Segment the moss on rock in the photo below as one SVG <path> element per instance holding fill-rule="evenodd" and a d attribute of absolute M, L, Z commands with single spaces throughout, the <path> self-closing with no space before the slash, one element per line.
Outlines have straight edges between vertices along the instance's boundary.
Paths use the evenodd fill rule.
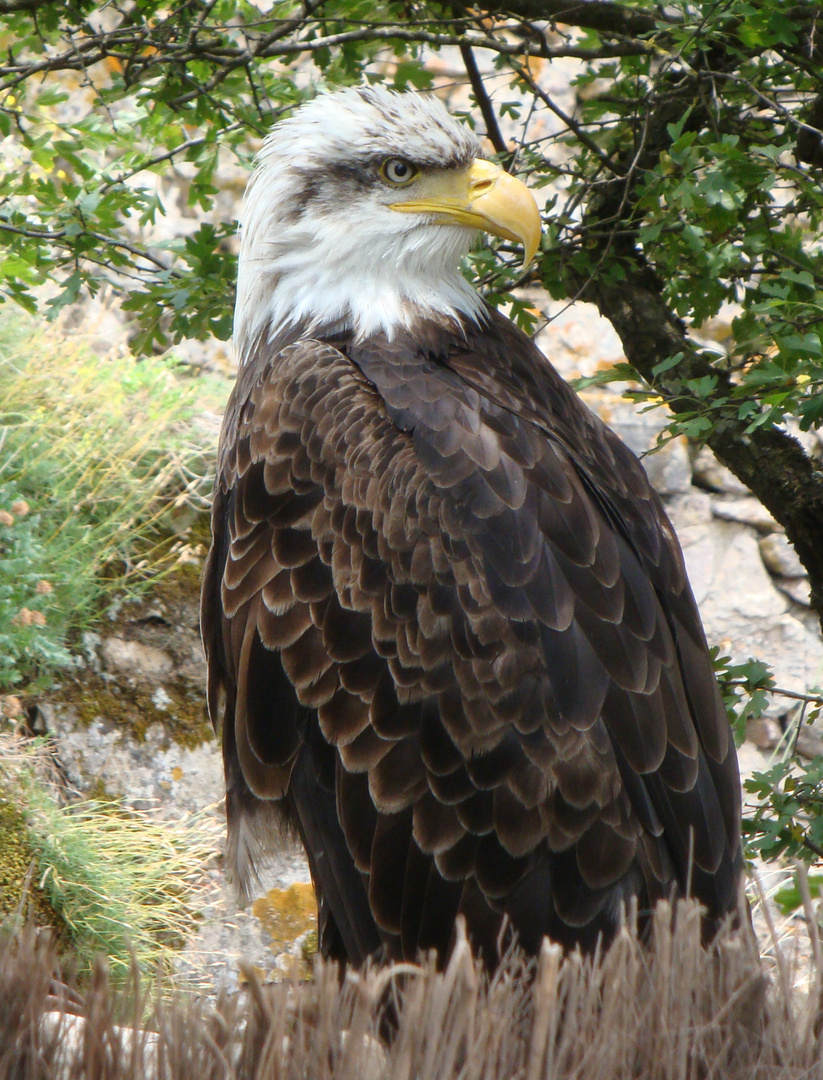
<path fill-rule="evenodd" d="M 98 647 L 101 653 L 79 675 L 67 677 L 49 696 L 53 702 L 71 706 L 84 727 L 100 718 L 126 730 L 142 743 L 150 726 L 160 723 L 172 742 L 189 750 L 213 738 L 205 697 L 205 666 L 199 641 L 199 602 L 201 567 L 194 563 L 184 563 L 153 581 L 149 593 L 138 599 L 120 599 L 113 604 L 106 622 L 98 624 Z M 140 668 L 141 654 L 159 659 L 159 669 Z M 115 659 L 105 649 L 117 642 L 121 655 Z M 136 660 L 133 667 L 129 664 L 128 646 L 134 646 Z"/>
<path fill-rule="evenodd" d="M 116 725 L 126 727 L 139 743 L 144 741 L 147 729 L 156 723 L 161 722 L 171 741 L 190 750 L 213 737 L 203 695 L 190 693 L 187 689 L 168 682 L 162 685 L 169 702 L 160 707 L 148 689 L 123 683 L 106 682 L 97 674 L 85 673 L 82 681 L 65 681 L 60 690 L 53 695 L 53 701 L 72 705 L 81 724 L 87 726 L 102 718 Z"/>
<path fill-rule="evenodd" d="M 311 978 L 313 958 L 317 951 L 317 914 L 315 892 L 310 882 L 298 882 L 285 889 L 273 888 L 264 896 L 254 901 L 252 911 L 271 938 L 271 950 L 277 957 L 282 969 L 299 978 Z"/>

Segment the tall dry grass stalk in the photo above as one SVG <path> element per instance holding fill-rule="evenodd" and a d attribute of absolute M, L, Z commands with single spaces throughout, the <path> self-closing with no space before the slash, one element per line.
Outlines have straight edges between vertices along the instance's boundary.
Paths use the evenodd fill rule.
<path fill-rule="evenodd" d="M 242 997 L 219 996 L 217 1003 L 158 1004 L 143 1027 L 145 989 L 135 983 L 129 993 L 113 993 L 101 966 L 82 1000 L 54 988 L 54 952 L 32 935 L 0 945 L 0 1077 L 4 1080 L 326 1080 L 696 1080 L 815 1080 L 822 1077 L 820 979 L 806 981 L 815 991 L 803 996 L 764 974 L 752 935 L 724 930 L 710 949 L 701 948 L 699 912 L 693 904 L 680 904 L 675 914 L 664 905 L 655 914 L 650 941 L 643 945 L 627 926 L 608 950 L 594 957 L 566 956 L 547 943 L 535 965 L 513 954 L 490 981 L 476 965 L 463 939 L 444 973 L 430 962 L 348 973 L 341 981 L 336 967 L 318 961 L 313 982 L 262 986 L 253 977 Z"/>

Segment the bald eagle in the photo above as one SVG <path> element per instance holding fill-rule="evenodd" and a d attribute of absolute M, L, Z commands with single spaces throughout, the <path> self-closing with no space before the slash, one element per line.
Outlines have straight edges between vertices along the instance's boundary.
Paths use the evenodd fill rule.
<path fill-rule="evenodd" d="M 248 189 L 234 330 L 240 370 L 223 422 L 202 605 L 211 719 L 221 724 L 227 799 L 228 863 L 244 889 L 284 820 L 305 846 L 317 897 L 321 953 L 359 965 L 369 956 L 412 958 L 428 948 L 447 958 L 460 914 L 471 941 L 490 966 L 512 937 L 533 953 L 544 937 L 587 949 L 613 934 L 627 905 L 647 914 L 658 899 L 691 894 L 704 904 L 709 930 L 735 907 L 741 874 L 740 795 L 735 749 L 678 541 L 638 460 L 580 401 L 527 336 L 480 298 L 461 273 L 460 262 L 480 230 L 523 243 L 528 260 L 538 247 L 541 218 L 526 186 L 480 157 L 479 141 L 433 98 L 372 88 L 322 94 L 276 125 L 264 145 Z"/>

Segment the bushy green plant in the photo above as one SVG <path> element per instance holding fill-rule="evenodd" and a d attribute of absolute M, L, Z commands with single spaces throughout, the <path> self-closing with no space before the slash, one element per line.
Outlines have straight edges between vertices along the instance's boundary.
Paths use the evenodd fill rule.
<path fill-rule="evenodd" d="M 172 535 L 173 511 L 182 500 L 202 509 L 208 497 L 207 463 L 212 455 L 191 441 L 191 421 L 205 391 L 202 383 L 181 377 L 171 359 L 144 364 L 127 355 L 96 356 L 81 340 L 31 327 L 0 344 L 0 689 L 71 664 L 68 642 L 99 612 L 102 601 L 114 594 L 141 589 L 150 575 L 176 564 L 185 543 Z"/>
<path fill-rule="evenodd" d="M 714 649 L 713 654 L 716 673 L 738 745 L 745 739 L 747 722 L 761 718 L 774 697 L 795 705 L 794 716 L 773 756 L 768 768 L 755 771 L 744 783 L 746 802 L 743 830 L 747 856 L 751 858 L 758 856 L 767 861 L 782 858 L 798 859 L 811 864 L 823 859 L 823 757 L 818 756 L 809 761 L 799 759 L 795 749 L 803 726 L 814 723 L 823 711 L 823 690 L 800 693 L 776 686 L 770 668 L 763 661 L 752 659 L 737 665 Z M 802 901 L 796 886 L 779 893 L 778 901 L 786 911 L 798 907 Z M 811 888 L 821 879 L 810 877 Z"/>

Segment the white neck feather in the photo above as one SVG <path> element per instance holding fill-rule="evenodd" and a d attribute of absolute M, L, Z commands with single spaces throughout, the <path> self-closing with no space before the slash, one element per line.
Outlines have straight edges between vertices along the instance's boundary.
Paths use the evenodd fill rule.
<path fill-rule="evenodd" d="M 377 223 L 342 215 L 305 219 L 289 227 L 270 212 L 272 200 L 250 200 L 242 240 L 234 334 L 241 363 L 264 336 L 270 340 L 299 325 L 308 336 L 329 325 L 352 330 L 358 340 L 382 331 L 391 340 L 400 327 L 408 327 L 414 318 L 466 316 L 476 321 L 483 309 L 483 301 L 460 272 L 460 261 L 470 246 L 472 235 L 466 228 L 438 225 L 408 228 L 409 217 L 392 212 L 396 231 L 387 234 Z M 257 195 L 262 185 L 257 185 L 252 195 Z"/>

